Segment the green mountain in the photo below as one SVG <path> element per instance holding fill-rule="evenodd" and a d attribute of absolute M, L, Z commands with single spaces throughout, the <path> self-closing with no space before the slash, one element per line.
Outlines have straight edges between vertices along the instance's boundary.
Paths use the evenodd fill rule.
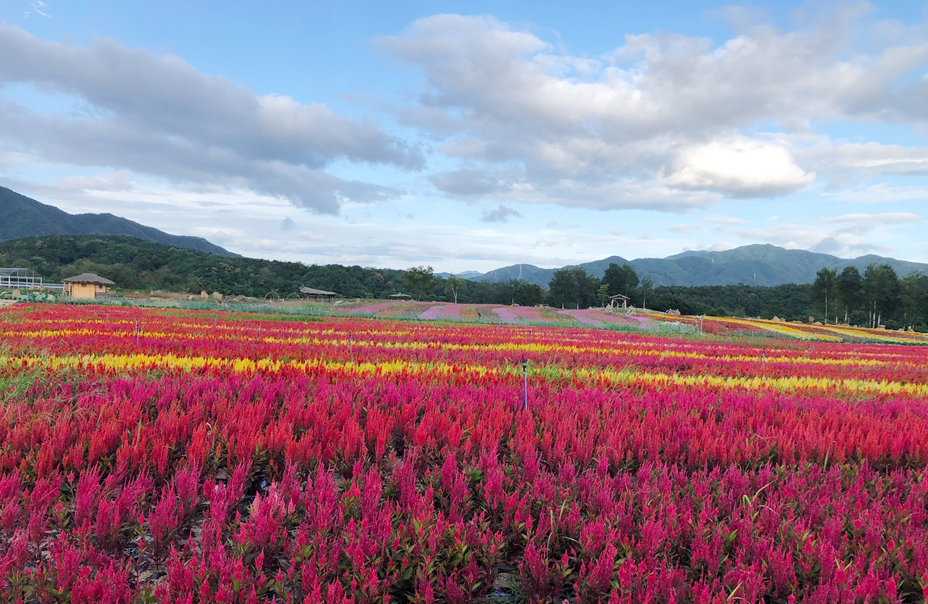
<path fill-rule="evenodd" d="M 39 237 L 49 235 L 82 235 L 93 234 L 126 235 L 156 243 L 204 251 L 219 255 L 232 257 L 237 255 L 198 237 L 172 235 L 108 213 L 98 214 L 69 214 L 57 208 L 31 199 L 4 187 L 0 187 L 0 241 L 14 240 L 26 237 Z"/>
<path fill-rule="evenodd" d="M 901 278 L 915 271 L 928 272 L 928 264 L 904 261 L 873 255 L 862 256 L 854 259 L 844 259 L 831 255 L 800 250 L 791 250 L 767 244 L 755 244 L 718 252 L 691 251 L 664 258 L 643 258 L 630 261 L 617 256 L 578 265 L 593 275 L 601 278 L 610 263 L 630 264 L 641 278 L 651 278 L 655 286 L 694 286 L 727 285 L 777 286 L 793 283 L 812 283 L 821 267 L 834 268 L 840 271 L 851 264 L 862 271 L 871 263 L 890 264 Z M 470 274 L 467 278 L 473 280 L 506 281 L 519 278 L 520 270 L 523 280 L 546 287 L 557 269 L 524 264 L 508 266 L 485 273 Z"/>

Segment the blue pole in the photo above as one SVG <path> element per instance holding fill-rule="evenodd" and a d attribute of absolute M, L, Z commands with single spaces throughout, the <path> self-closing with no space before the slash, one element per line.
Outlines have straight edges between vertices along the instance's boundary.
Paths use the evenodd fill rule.
<path fill-rule="evenodd" d="M 527 361 L 523 358 L 522 362 L 523 374 L 523 388 L 524 406 L 524 410 L 528 409 L 527 379 Z"/>

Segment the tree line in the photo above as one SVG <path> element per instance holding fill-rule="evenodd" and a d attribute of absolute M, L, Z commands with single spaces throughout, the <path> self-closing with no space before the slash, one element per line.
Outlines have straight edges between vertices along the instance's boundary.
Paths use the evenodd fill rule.
<path fill-rule="evenodd" d="M 900 278 L 892 267 L 886 264 L 870 264 L 862 274 L 855 266 L 847 267 L 839 273 L 836 269 L 823 268 L 818 273 L 811 289 L 816 316 L 820 316 L 824 322 L 855 324 L 876 327 L 883 325 L 892 328 L 907 326 L 924 326 L 928 321 L 928 275 L 917 271 Z"/>
<path fill-rule="evenodd" d="M 260 298 L 284 298 L 298 296 L 301 285 L 336 292 L 346 297 L 384 298 L 401 290 L 404 272 L 400 270 L 363 268 L 359 266 L 318 265 L 221 256 L 201 251 L 153 243 L 129 236 L 93 235 L 76 236 L 55 235 L 37 238 L 26 238 L 0 243 L 0 266 L 29 268 L 36 271 L 47 281 L 60 283 L 62 279 L 86 272 L 96 273 L 115 282 L 118 290 L 147 293 L 153 289 L 185 293 L 216 292 Z"/>
<path fill-rule="evenodd" d="M 601 280 L 589 274 L 582 268 L 567 268 L 554 272 L 545 301 L 551 305 L 583 308 L 602 304 L 607 297 L 616 294 L 628 296 L 631 304 L 662 311 L 677 310 L 684 314 L 697 315 L 756 317 L 806 321 L 811 317 L 820 322 L 875 327 L 883 325 L 891 329 L 913 327 L 921 331 L 928 331 L 928 275 L 917 271 L 901 278 L 890 265 L 873 263 L 862 273 L 852 265 L 839 273 L 836 269 L 822 268 L 813 284 L 791 284 L 769 287 L 739 285 L 717 286 L 657 287 L 647 278 L 641 280 L 631 266 L 612 263 Z"/>
<path fill-rule="evenodd" d="M 413 267 L 405 271 L 336 265 L 314 265 L 224 256 L 148 242 L 128 236 L 51 236 L 0 242 L 0 266 L 31 268 L 52 283 L 83 272 L 97 273 L 116 282 L 119 289 L 144 293 L 154 289 L 196 294 L 202 291 L 257 297 L 297 297 L 301 285 L 331 291 L 347 298 L 385 298 L 400 291 L 420 300 L 442 300 L 470 304 L 548 305 L 560 308 L 586 308 L 606 305 L 610 296 L 620 294 L 628 297 L 630 305 L 662 311 L 674 309 L 690 315 L 739 316 L 807 320 L 810 316 L 822 321 L 874 326 L 885 325 L 891 329 L 911 326 L 928 332 L 928 276 L 918 272 L 900 278 L 889 265 L 871 265 L 862 273 L 852 266 L 841 272 L 822 268 L 813 284 L 795 284 L 770 287 L 739 285 L 717 286 L 655 286 L 648 277 L 642 279 L 630 265 L 610 264 L 601 279 L 578 267 L 557 270 L 546 288 L 523 281 L 470 281 L 453 275 L 446 279 L 435 276 L 430 266 Z"/>

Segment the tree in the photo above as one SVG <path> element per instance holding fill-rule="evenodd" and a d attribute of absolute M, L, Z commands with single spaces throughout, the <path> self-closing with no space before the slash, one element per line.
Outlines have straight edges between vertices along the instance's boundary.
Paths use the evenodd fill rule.
<path fill-rule="evenodd" d="M 609 295 L 609 286 L 604 283 L 599 286 L 597 297 L 600 299 L 602 306 L 605 306 L 605 300 Z"/>
<path fill-rule="evenodd" d="M 863 291 L 863 279 L 859 271 L 856 266 L 848 266 L 838 275 L 837 284 L 840 305 L 844 308 L 845 323 L 848 323 L 849 315 L 851 311 L 855 311 L 860 309 L 862 305 Z"/>
<path fill-rule="evenodd" d="M 928 275 L 920 271 L 916 271 L 904 278 L 901 285 L 905 324 L 913 327 L 928 324 Z"/>
<path fill-rule="evenodd" d="M 596 305 L 597 298 L 596 298 L 599 287 L 601 283 L 600 279 L 588 273 L 582 268 L 577 268 L 577 274 L 578 296 L 576 305 L 580 308 L 588 308 Z"/>
<path fill-rule="evenodd" d="M 595 304 L 599 286 L 600 280 L 589 274 L 581 267 L 556 270 L 549 285 L 549 298 L 552 305 L 566 307 L 587 308 Z"/>
<path fill-rule="evenodd" d="M 867 301 L 870 320 L 870 327 L 877 327 L 882 324 L 883 316 L 889 316 L 897 307 L 899 302 L 900 286 L 898 276 L 892 267 L 887 264 L 874 264 L 868 266 L 864 274 L 864 290 Z"/>
<path fill-rule="evenodd" d="M 578 286 L 575 270 L 566 268 L 555 271 L 549 285 L 549 298 L 552 305 L 564 307 L 572 305 L 577 298 Z"/>
<path fill-rule="evenodd" d="M 785 310 L 781 301 L 777 299 L 773 299 L 767 304 L 761 316 L 763 318 L 768 320 L 776 317 L 782 319 L 785 314 Z"/>
<path fill-rule="evenodd" d="M 602 282 L 608 285 L 610 295 L 621 294 L 626 296 L 630 296 L 632 290 L 638 286 L 639 282 L 639 277 L 633 268 L 629 264 L 621 265 L 614 263 L 610 263 L 605 272 Z"/>
<path fill-rule="evenodd" d="M 685 296 L 668 292 L 665 292 L 660 295 L 656 305 L 658 310 L 665 311 L 676 310 L 685 315 L 689 315 L 694 314 L 694 307 L 690 300 L 685 297 Z"/>
<path fill-rule="evenodd" d="M 513 302 L 521 306 L 534 306 L 541 303 L 544 298 L 544 290 L 538 285 L 529 283 L 524 281 L 517 281 L 513 283 Z"/>
<path fill-rule="evenodd" d="M 446 289 L 452 293 L 454 299 L 454 303 L 456 304 L 460 293 L 464 291 L 467 285 L 467 281 L 463 278 L 457 276 L 453 274 L 451 274 L 446 281 Z"/>
<path fill-rule="evenodd" d="M 413 267 L 405 271 L 403 275 L 403 281 L 404 287 L 410 291 L 416 298 L 416 300 L 420 300 L 422 293 L 438 284 L 439 279 L 435 277 L 431 266 L 420 266 Z"/>
<path fill-rule="evenodd" d="M 837 269 L 822 268 L 818 272 L 812 287 L 813 296 L 817 302 L 824 310 L 824 323 L 828 323 L 829 310 L 835 310 L 838 291 L 837 283 L 838 281 Z"/>
<path fill-rule="evenodd" d="M 647 300 L 648 296 L 653 290 L 653 282 L 651 278 L 646 278 L 641 281 L 640 286 L 641 291 L 643 298 L 642 307 L 647 309 Z"/>

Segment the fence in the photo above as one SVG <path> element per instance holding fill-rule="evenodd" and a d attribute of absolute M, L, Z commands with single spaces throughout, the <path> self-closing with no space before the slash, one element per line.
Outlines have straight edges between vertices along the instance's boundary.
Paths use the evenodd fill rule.
<path fill-rule="evenodd" d="M 0 288 L 7 289 L 34 290 L 50 290 L 64 292 L 64 284 L 50 284 L 44 283 L 42 277 L 30 269 L 20 268 L 0 268 Z"/>

